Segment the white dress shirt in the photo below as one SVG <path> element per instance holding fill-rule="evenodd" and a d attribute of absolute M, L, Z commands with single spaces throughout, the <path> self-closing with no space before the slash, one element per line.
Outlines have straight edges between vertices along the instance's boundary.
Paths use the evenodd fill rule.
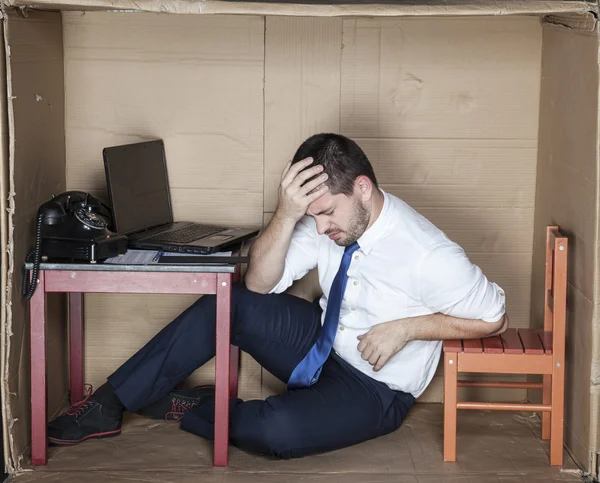
<path fill-rule="evenodd" d="M 505 295 L 499 286 L 489 281 L 478 266 L 472 264 L 460 246 L 453 242 L 438 228 L 400 199 L 382 191 L 384 198 L 382 211 L 372 226 L 365 231 L 358 241 L 360 248 L 353 256 L 348 272 L 348 281 L 341 307 L 340 319 L 333 347 L 336 353 L 355 368 L 394 389 L 410 393 L 416 398 L 422 394 L 433 377 L 441 354 L 442 342 L 413 340 L 390 359 L 380 371 L 375 372 L 358 350 L 358 335 L 366 333 L 375 325 L 398 319 L 440 313 L 460 318 L 479 319 L 489 322 L 499 321 L 505 311 Z M 297 223 L 286 258 L 283 276 L 270 293 L 281 293 L 316 265 L 323 294 L 319 302 L 323 310 L 322 323 L 326 312 L 328 296 L 335 276 L 339 268 L 344 248 L 337 245 L 326 235 L 318 235 L 313 217 L 305 216 Z"/>

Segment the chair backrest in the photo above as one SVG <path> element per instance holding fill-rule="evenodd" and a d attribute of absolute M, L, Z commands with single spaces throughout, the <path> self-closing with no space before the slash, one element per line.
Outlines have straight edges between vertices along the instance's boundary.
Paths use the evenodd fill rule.
<path fill-rule="evenodd" d="M 552 349 L 555 354 L 564 354 L 565 347 L 566 321 L 567 279 L 568 238 L 562 234 L 558 226 L 547 226 L 546 249 L 544 330 L 546 333 L 543 342 L 552 344 Z M 548 340 L 550 330 L 552 334 L 552 340 Z"/>

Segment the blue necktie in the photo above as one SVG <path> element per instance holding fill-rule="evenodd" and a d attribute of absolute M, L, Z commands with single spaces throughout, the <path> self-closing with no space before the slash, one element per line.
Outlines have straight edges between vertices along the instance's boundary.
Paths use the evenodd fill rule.
<path fill-rule="evenodd" d="M 353 244 L 345 248 L 339 269 L 332 284 L 329 294 L 324 322 L 317 340 L 302 361 L 296 366 L 291 375 L 288 382 L 288 388 L 290 389 L 310 386 L 318 380 L 322 367 L 330 353 L 338 326 L 340 314 L 341 304 L 345 290 L 348 278 L 347 272 L 350 265 L 352 255 L 356 250 L 360 248 L 356 241 Z"/>

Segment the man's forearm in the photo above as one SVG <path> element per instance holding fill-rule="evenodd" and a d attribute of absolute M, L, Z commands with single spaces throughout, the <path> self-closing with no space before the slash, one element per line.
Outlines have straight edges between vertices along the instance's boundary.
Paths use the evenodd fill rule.
<path fill-rule="evenodd" d="M 293 221 L 280 216 L 276 212 L 271 221 L 265 229 L 252 245 L 249 252 L 249 266 L 245 278 L 246 285 L 248 289 L 259 293 L 268 293 L 279 281 L 283 273 L 285 262 L 285 257 L 290 244 L 295 225 Z"/>
<path fill-rule="evenodd" d="M 409 340 L 438 340 L 461 339 L 474 339 L 498 335 L 504 332 L 508 326 L 508 318 L 506 314 L 496 322 L 486 322 L 482 320 L 456 318 L 439 313 L 429 315 L 404 319 L 400 319 L 398 323 L 405 324 Z"/>

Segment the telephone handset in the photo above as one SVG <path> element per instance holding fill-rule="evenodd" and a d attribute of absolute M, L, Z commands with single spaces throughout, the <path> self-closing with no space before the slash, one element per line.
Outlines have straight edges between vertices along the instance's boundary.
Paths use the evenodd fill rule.
<path fill-rule="evenodd" d="M 26 300 L 30 299 L 34 292 L 41 260 L 68 261 L 87 261 L 93 263 L 99 260 L 125 253 L 127 249 L 127 236 L 112 233 L 108 228 L 111 218 L 110 210 L 102 201 L 86 192 L 76 191 L 69 191 L 55 196 L 48 201 L 41 205 L 37 215 L 35 233 L 35 247 L 28 253 L 27 262 L 33 262 L 31 278 L 34 282 L 30 284 L 28 274 L 24 273 L 22 293 Z"/>
<path fill-rule="evenodd" d="M 38 218 L 42 217 L 41 223 L 48 225 L 60 225 L 64 226 L 69 223 L 71 215 L 82 224 L 92 229 L 99 229 L 106 228 L 111 217 L 110 210 L 98 199 L 88 193 L 77 191 L 70 191 L 57 195 L 53 196 L 50 200 L 41 205 L 38 211 Z"/>

